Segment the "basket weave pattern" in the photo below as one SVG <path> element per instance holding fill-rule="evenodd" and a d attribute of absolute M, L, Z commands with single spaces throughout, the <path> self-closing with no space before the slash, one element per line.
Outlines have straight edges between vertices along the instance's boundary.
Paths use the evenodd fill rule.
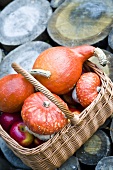
<path fill-rule="evenodd" d="M 95 65 L 88 61 L 84 64 L 91 69 L 99 75 L 102 83 L 101 90 L 98 95 L 96 99 L 85 109 L 81 113 L 79 117 L 80 121 L 78 124 L 73 125 L 70 123 L 59 132 L 51 139 L 39 146 L 31 149 L 25 148 L 21 146 L 13 139 L 6 133 L 0 125 L 0 134 L 10 148 L 25 164 L 29 166 L 34 170 L 53 170 L 58 167 L 59 167 L 71 156 L 76 152 L 76 150 L 80 148 L 96 131 L 106 120 L 112 114 L 113 110 L 113 84 L 112 82 L 107 75 L 100 70 Z"/>

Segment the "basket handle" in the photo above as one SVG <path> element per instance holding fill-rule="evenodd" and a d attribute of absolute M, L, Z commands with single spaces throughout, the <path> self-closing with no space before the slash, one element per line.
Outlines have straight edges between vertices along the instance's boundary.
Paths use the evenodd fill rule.
<path fill-rule="evenodd" d="M 11 65 L 14 70 L 18 73 L 19 73 L 25 77 L 35 88 L 36 91 L 40 91 L 41 92 L 50 100 L 65 114 L 68 119 L 70 119 L 71 123 L 74 125 L 76 125 L 80 123 L 81 122 L 79 117 L 80 116 L 73 113 L 67 109 L 65 105 L 63 105 L 59 100 L 58 102 L 58 98 L 57 100 L 54 95 L 44 86 L 36 79 L 28 72 L 25 70 L 20 66 L 16 63 L 12 63 L 12 65 Z"/>

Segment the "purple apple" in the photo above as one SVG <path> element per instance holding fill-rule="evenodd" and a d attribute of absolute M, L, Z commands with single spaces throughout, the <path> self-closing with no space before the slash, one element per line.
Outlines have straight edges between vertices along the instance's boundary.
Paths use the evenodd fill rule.
<path fill-rule="evenodd" d="M 34 140 L 34 136 L 31 134 L 26 130 L 26 126 L 23 121 L 18 121 L 16 122 L 11 126 L 9 134 L 10 134 L 10 136 L 22 146 L 25 147 L 29 147 L 33 141 Z"/>
<path fill-rule="evenodd" d="M 1 112 L 0 117 L 0 123 L 4 130 L 9 133 L 9 131 L 13 123 L 17 121 L 22 120 L 20 112 L 18 113 L 13 113 Z"/>

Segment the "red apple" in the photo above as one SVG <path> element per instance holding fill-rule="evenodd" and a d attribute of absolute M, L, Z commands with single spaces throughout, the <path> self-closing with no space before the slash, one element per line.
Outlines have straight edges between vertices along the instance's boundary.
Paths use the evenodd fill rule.
<path fill-rule="evenodd" d="M 22 120 L 21 115 L 20 113 L 13 113 L 1 112 L 0 119 L 0 123 L 3 128 L 6 132 L 10 132 L 9 131 L 13 123 L 17 121 Z"/>
<path fill-rule="evenodd" d="M 35 147 L 40 145 L 45 142 L 39 139 L 40 138 L 35 137 L 34 140 L 34 145 Z"/>
<path fill-rule="evenodd" d="M 26 126 L 23 121 L 18 121 L 14 123 L 10 129 L 10 133 L 9 131 L 10 136 L 22 146 L 25 147 L 29 147 L 33 141 L 34 140 L 34 136 L 31 134 L 26 130 Z"/>
<path fill-rule="evenodd" d="M 30 146 L 29 144 L 29 148 L 34 148 L 40 145 L 46 141 L 43 141 L 38 138 L 34 136 L 34 139 L 32 143 L 31 144 Z"/>

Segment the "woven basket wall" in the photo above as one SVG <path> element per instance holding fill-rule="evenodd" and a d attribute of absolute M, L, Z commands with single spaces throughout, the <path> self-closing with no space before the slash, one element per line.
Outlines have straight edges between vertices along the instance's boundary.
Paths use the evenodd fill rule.
<path fill-rule="evenodd" d="M 54 170 L 54 169 L 59 167 L 71 156 L 75 153 L 77 149 L 81 147 L 81 145 L 85 143 L 96 131 L 106 120 L 112 114 L 113 110 L 113 85 L 112 81 L 108 78 L 109 77 L 95 66 L 95 65 L 88 61 L 85 64 L 86 67 L 91 69 L 99 75 L 102 83 L 101 90 L 98 95 L 96 99 L 85 109 L 81 113 L 79 117 L 81 121 L 81 123 L 76 125 L 71 125 L 71 123 L 69 124 L 58 133 L 51 139 L 39 146 L 31 149 L 25 148 L 21 146 L 13 139 L 6 133 L 0 125 L 0 134 L 10 148 L 25 164 L 29 166 L 34 170 Z"/>

